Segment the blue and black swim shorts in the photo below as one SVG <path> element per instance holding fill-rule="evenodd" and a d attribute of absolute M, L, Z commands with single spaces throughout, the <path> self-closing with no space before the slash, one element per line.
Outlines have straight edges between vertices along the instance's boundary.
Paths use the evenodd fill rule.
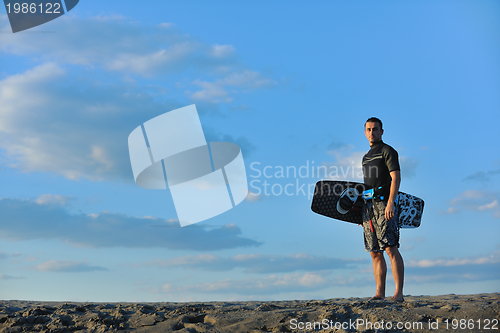
<path fill-rule="evenodd" d="M 385 218 L 385 209 L 388 202 L 382 201 L 375 201 L 371 200 L 366 202 L 363 218 L 364 240 L 365 250 L 369 252 L 383 252 L 388 247 L 397 246 L 399 249 L 399 229 L 397 221 L 398 215 L 397 210 L 394 217 L 387 222 Z"/>

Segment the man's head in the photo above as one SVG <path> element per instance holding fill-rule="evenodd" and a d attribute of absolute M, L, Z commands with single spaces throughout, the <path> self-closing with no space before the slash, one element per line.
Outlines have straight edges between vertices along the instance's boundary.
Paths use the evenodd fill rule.
<path fill-rule="evenodd" d="M 369 141 L 370 145 L 372 145 L 377 142 L 382 140 L 383 129 L 381 120 L 375 117 L 370 117 L 365 123 L 365 135 Z"/>

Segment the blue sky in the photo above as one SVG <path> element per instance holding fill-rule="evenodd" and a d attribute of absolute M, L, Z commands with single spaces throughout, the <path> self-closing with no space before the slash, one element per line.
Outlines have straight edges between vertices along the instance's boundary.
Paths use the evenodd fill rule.
<path fill-rule="evenodd" d="M 402 174 L 401 190 L 423 198 L 426 204 L 421 228 L 402 231 L 401 250 L 406 266 L 405 295 L 494 292 L 500 291 L 500 154 L 495 147 L 500 102 L 500 4 L 495 1 L 355 1 L 213 1 L 105 1 L 82 0 L 69 14 L 32 29 L 12 35 L 4 7 L 0 10 L 0 299 L 96 301 L 176 301 L 305 299 L 372 296 L 375 290 L 369 254 L 364 251 L 362 228 L 311 213 L 308 187 L 322 177 L 312 173 L 313 167 L 322 166 L 345 173 L 329 175 L 335 179 L 358 180 L 361 157 L 370 148 L 362 130 L 365 119 L 375 115 L 384 121 L 384 140 L 399 151 Z M 250 189 L 255 194 L 227 213 L 181 229 L 169 191 L 145 190 L 135 185 L 128 155 L 127 137 L 134 128 L 159 114 L 196 103 L 207 141 L 233 141 L 242 148 Z M 279 174 L 280 168 L 310 171 L 296 176 Z M 395 290 L 389 273 L 388 296 Z M 288 185 L 288 194 L 280 193 Z"/>

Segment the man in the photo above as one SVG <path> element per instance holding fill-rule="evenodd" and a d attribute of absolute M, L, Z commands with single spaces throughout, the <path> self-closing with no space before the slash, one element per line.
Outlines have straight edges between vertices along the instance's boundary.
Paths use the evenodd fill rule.
<path fill-rule="evenodd" d="M 397 222 L 397 208 L 395 202 L 400 187 L 400 169 L 397 151 L 382 141 L 383 127 L 380 119 L 373 117 L 367 120 L 365 124 L 365 133 L 370 145 L 370 150 L 364 155 L 362 163 L 365 185 L 374 188 L 383 187 L 381 196 L 377 199 L 367 200 L 363 221 L 365 249 L 371 254 L 376 285 L 376 293 L 372 300 L 385 299 L 385 291 L 387 268 L 384 256 L 384 250 L 389 255 L 395 285 L 395 293 L 392 299 L 397 302 L 403 302 L 404 263 L 399 250 L 399 228 Z"/>

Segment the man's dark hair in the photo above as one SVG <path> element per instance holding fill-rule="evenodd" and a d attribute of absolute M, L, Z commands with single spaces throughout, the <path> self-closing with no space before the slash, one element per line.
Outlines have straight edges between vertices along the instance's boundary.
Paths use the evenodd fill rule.
<path fill-rule="evenodd" d="M 366 123 L 368 122 L 372 122 L 376 123 L 375 122 L 379 123 L 381 131 L 383 129 L 382 125 L 382 121 L 379 118 L 373 117 L 369 118 L 365 123 L 365 127 L 366 127 Z"/>

